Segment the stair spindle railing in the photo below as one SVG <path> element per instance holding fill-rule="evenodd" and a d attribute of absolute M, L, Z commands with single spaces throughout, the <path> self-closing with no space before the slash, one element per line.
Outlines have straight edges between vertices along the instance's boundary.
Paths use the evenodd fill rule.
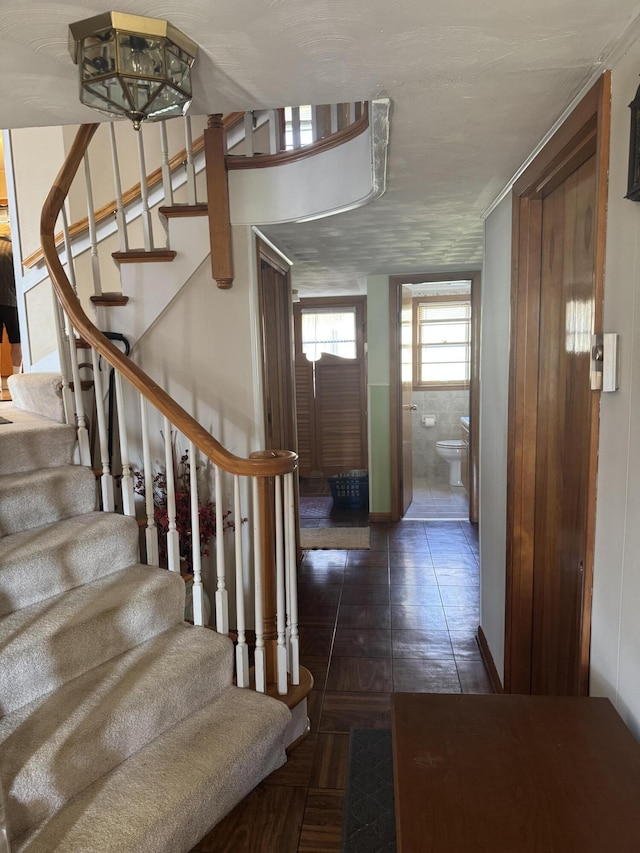
<path fill-rule="evenodd" d="M 173 188 L 169 156 L 169 148 L 166 121 L 159 122 L 160 132 L 161 154 L 161 162 L 162 180 L 164 200 L 164 204 L 168 206 L 173 206 Z"/>
<path fill-rule="evenodd" d="M 262 580 L 263 574 L 262 558 L 260 549 L 258 548 L 255 555 L 255 575 L 254 580 L 255 602 L 255 648 L 254 655 L 255 689 L 260 692 L 265 692 L 267 683 L 267 670 L 266 651 L 264 637 L 264 623 L 263 590 Z M 262 538 L 260 523 L 258 480 L 254 479 L 252 485 L 253 526 L 254 542 L 260 542 Z"/>
<path fill-rule="evenodd" d="M 174 457 L 174 446 L 172 442 L 172 426 L 167 416 L 164 417 L 164 432 L 163 436 L 165 456 L 166 498 L 168 525 L 166 541 L 168 564 L 169 571 L 180 572 L 180 551 L 179 534 L 176 522 L 176 499 Z M 150 484 L 147 484 L 145 488 L 149 488 Z"/>
<path fill-rule="evenodd" d="M 236 649 L 236 677 L 238 686 L 243 687 L 249 686 L 249 676 L 248 647 L 246 639 L 246 623 L 244 577 L 242 531 L 242 521 L 240 497 L 240 482 L 239 475 L 234 475 L 234 510 L 236 522 L 235 527 L 235 553 L 236 557 L 235 564 L 237 634 Z"/>
<path fill-rule="evenodd" d="M 122 192 L 121 179 L 115 130 L 115 123 L 109 123 L 110 137 L 110 143 L 116 207 L 115 214 L 116 221 L 119 239 L 119 249 L 122 253 L 128 251 L 128 235 L 124 205 Z"/>
<path fill-rule="evenodd" d="M 137 140 L 138 156 L 140 179 L 140 191 L 142 211 L 141 217 L 143 233 L 143 239 L 145 251 L 150 252 L 154 249 L 152 224 L 149 203 L 149 195 L 146 166 L 142 126 L 136 134 Z"/>
<path fill-rule="evenodd" d="M 189 444 L 189 457 L 192 461 L 190 468 L 190 505 L 192 538 L 191 542 L 193 579 L 192 588 L 192 596 L 194 624 L 200 626 L 204 625 L 204 600 L 202 578 L 200 538 L 200 527 L 198 491 L 196 457 L 196 449 L 192 440 Z"/>
<path fill-rule="evenodd" d="M 84 159 L 84 168 L 87 199 L 88 231 L 89 230 L 90 249 L 91 265 L 93 284 L 93 293 L 98 296 L 102 294 L 101 275 L 98 248 L 98 242 L 92 181 L 89 155 L 87 150 Z"/>
<path fill-rule="evenodd" d="M 128 434 L 126 421 L 124 415 L 124 399 L 121 374 L 116 371 L 114 375 L 114 381 L 117 411 L 119 447 L 120 451 L 120 462 L 122 471 L 121 484 L 123 511 L 125 515 L 135 517 L 134 486 L 130 459 Z"/>
<path fill-rule="evenodd" d="M 184 116 L 185 131 L 186 159 L 185 167 L 187 180 L 187 189 L 188 205 L 197 205 L 196 184 L 196 174 L 194 162 L 193 144 L 192 133 L 191 120 L 189 116 Z"/>
<path fill-rule="evenodd" d="M 220 633 L 228 634 L 229 630 L 229 610 L 228 591 L 226 587 L 226 573 L 225 554 L 223 536 L 224 525 L 223 498 L 221 479 L 221 471 L 219 466 L 215 466 L 215 506 L 217 535 L 216 540 L 216 564 L 217 570 L 215 600 L 216 624 Z"/>
<path fill-rule="evenodd" d="M 147 564 L 153 566 L 160 566 L 159 554 L 158 531 L 155 518 L 154 489 L 154 475 L 152 467 L 150 443 L 149 438 L 148 409 L 147 401 L 143 395 L 140 399 L 141 415 L 141 425 L 143 460 L 143 472 L 144 498 L 146 518 L 145 540 Z"/>
<path fill-rule="evenodd" d="M 300 681 L 299 630 L 298 623 L 297 574 L 295 518 L 295 492 L 293 475 L 288 473 L 285 477 L 285 518 L 287 593 L 286 611 L 287 615 L 288 654 L 289 670 L 292 684 L 297 685 Z"/>
<path fill-rule="evenodd" d="M 109 456 L 108 431 L 104 407 L 104 394 L 102 382 L 102 373 L 100 367 L 100 359 L 96 350 L 92 348 L 91 352 L 92 358 L 97 431 L 100 463 L 101 467 L 100 480 L 102 503 L 104 510 L 110 512 L 115 510 L 115 497 L 113 476 L 111 470 L 111 461 Z"/>

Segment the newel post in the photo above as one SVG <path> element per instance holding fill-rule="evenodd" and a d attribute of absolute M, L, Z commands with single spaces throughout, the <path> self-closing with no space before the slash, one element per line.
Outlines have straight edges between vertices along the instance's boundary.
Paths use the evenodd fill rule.
<path fill-rule="evenodd" d="M 275 521 L 274 488 L 275 482 L 273 477 L 259 477 L 258 482 L 258 497 L 261 535 L 260 542 L 256 545 L 260 550 L 261 558 L 260 562 L 262 574 L 261 582 L 264 626 L 264 640 L 266 660 L 266 683 L 275 683 L 277 679 L 277 600 L 276 577 L 275 542 Z"/>
<path fill-rule="evenodd" d="M 209 228 L 210 234 L 212 276 L 220 289 L 230 289 L 233 283 L 233 266 L 231 232 L 229 209 L 228 175 L 225 161 L 226 149 L 225 133 L 222 114 L 208 115 L 208 125 L 204 133 Z"/>

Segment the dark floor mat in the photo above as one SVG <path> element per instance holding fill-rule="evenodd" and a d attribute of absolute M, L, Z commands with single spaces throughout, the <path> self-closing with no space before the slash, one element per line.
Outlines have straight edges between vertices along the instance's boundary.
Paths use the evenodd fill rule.
<path fill-rule="evenodd" d="M 393 777 L 392 741 L 390 729 L 352 729 L 350 734 L 347 785 L 345 793 L 343 829 L 343 853 L 396 853 L 395 807 Z"/>

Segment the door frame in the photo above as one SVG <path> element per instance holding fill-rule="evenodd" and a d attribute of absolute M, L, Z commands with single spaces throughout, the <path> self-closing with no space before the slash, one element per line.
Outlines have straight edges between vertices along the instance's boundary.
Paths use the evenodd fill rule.
<path fill-rule="evenodd" d="M 601 332 L 606 229 L 606 207 L 608 184 L 610 104 L 610 72 L 606 72 L 589 91 L 568 118 L 544 146 L 513 186 L 511 324 L 507 467 L 507 530 L 504 688 L 506 692 L 530 693 L 532 669 L 535 503 L 538 361 L 540 323 L 539 308 L 541 285 L 541 223 L 542 199 L 593 153 L 596 157 L 596 229 L 594 263 L 595 297 L 594 332 Z M 586 544 L 580 646 L 580 694 L 587 695 L 588 691 L 591 609 L 600 392 L 593 392 L 591 402 Z"/>
<path fill-rule="evenodd" d="M 389 276 L 390 321 L 389 334 L 390 372 L 391 517 L 391 521 L 399 521 L 402 517 L 400 479 L 402 468 L 402 409 L 400 344 L 396 309 L 402 286 L 422 283 L 470 280 L 471 284 L 471 343 L 469 401 L 470 429 L 469 464 L 469 518 L 473 523 L 478 522 L 479 470 L 479 384 L 481 309 L 481 272 L 477 270 L 456 270 L 447 272 L 404 275 Z"/>

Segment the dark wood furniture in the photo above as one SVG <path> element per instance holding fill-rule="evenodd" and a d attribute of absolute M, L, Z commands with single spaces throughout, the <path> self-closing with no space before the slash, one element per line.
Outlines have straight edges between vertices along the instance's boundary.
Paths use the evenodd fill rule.
<path fill-rule="evenodd" d="M 398 853 L 531 853 L 637 853 L 640 849 L 640 747 L 608 700 L 595 698 L 500 695 L 394 694 L 392 698 L 392 719 Z"/>

